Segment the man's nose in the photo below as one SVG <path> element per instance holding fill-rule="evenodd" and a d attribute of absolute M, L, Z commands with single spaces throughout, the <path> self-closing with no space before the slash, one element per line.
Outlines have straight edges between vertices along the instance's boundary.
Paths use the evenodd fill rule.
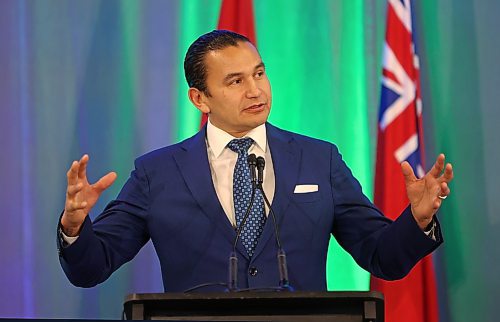
<path fill-rule="evenodd" d="M 246 94 L 248 98 L 252 98 L 260 96 L 261 92 L 260 87 L 259 89 L 257 82 L 254 80 L 250 80 L 252 81 L 247 82 L 248 88 L 247 86 Z"/>

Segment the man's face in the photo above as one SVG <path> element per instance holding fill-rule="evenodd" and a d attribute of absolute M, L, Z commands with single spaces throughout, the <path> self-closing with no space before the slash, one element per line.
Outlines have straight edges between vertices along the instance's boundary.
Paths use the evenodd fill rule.
<path fill-rule="evenodd" d="M 270 84 L 266 74 L 264 65 L 259 54 L 254 46 L 247 42 L 238 42 L 238 46 L 230 46 L 221 50 L 211 51 L 205 56 L 205 63 L 207 71 L 206 83 L 210 96 L 201 93 L 201 100 L 204 108 L 203 112 L 208 112 L 212 124 L 236 137 L 241 137 L 254 128 L 266 122 L 271 109 L 271 93 Z"/>

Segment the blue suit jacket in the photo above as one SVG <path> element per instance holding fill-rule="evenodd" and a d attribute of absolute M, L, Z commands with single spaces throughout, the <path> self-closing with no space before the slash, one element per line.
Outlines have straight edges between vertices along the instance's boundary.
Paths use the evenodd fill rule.
<path fill-rule="evenodd" d="M 112 272 L 134 257 L 143 245 L 151 238 L 160 261 L 165 291 L 181 291 L 196 285 L 209 282 L 227 282 L 228 260 L 236 234 L 218 200 L 212 181 L 203 129 L 193 137 L 175 145 L 156 150 L 137 159 L 134 170 L 118 196 L 92 224 L 87 217 L 77 242 L 66 248 L 59 245 L 61 264 L 70 281 L 75 285 L 89 287 L 106 280 Z M 343 161 L 336 147 L 329 143 L 288 132 L 267 124 L 267 135 L 273 161 L 276 181 L 274 200 L 272 206 L 277 216 L 283 246 L 286 251 L 291 285 L 299 290 L 326 290 L 326 262 L 329 240 L 332 233 L 343 247 L 350 253 L 359 265 L 380 278 L 397 279 L 406 275 L 416 262 L 436 248 L 443 241 L 438 224 L 437 241 L 432 240 L 420 230 L 408 208 L 394 223 L 383 216 L 363 194 L 360 186 Z M 249 258 L 242 244 L 237 244 L 239 288 L 277 286 L 279 279 L 276 255 L 277 251 L 272 222 L 268 219 L 253 257 Z M 294 194 L 295 186 L 300 184 L 316 184 L 320 189 L 316 192 Z M 250 267 L 255 274 L 249 274 Z"/>

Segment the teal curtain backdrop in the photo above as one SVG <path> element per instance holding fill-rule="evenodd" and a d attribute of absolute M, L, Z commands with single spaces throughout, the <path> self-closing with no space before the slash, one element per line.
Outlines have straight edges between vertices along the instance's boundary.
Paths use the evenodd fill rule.
<path fill-rule="evenodd" d="M 221 0 L 74 0 L 2 0 L 0 4 L 0 205 L 1 212 L 0 239 L 0 317 L 71 318 L 120 318 L 123 297 L 130 292 L 163 292 L 158 261 L 150 244 L 102 285 L 89 289 L 76 288 L 69 284 L 59 266 L 55 242 L 56 225 L 64 204 L 66 179 L 65 174 L 72 160 L 87 152 L 90 156 L 89 177 L 94 180 L 111 170 L 118 172 L 118 180 L 102 197 L 91 216 L 95 218 L 108 201 L 114 198 L 132 170 L 134 158 L 148 151 L 177 142 L 194 134 L 198 128 L 200 115 L 188 101 L 182 67 L 184 52 L 194 39 L 216 27 Z M 451 194 L 439 213 L 446 242 L 434 255 L 438 281 L 441 321 L 496 321 L 496 302 L 500 295 L 500 280 L 497 275 L 500 258 L 499 243 L 500 209 L 498 127 L 500 116 L 498 86 L 500 82 L 500 40 L 495 35 L 500 26 L 500 3 L 492 0 L 471 2 L 466 0 L 422 1 L 414 3 L 422 76 L 427 164 L 431 164 L 438 152 L 444 152 L 454 165 L 456 175 Z M 368 196 L 372 198 L 381 58 L 385 27 L 385 0 L 254 0 L 258 48 L 266 64 L 273 89 L 273 105 L 270 121 L 280 127 L 336 143 Z M 367 290 L 369 276 L 332 240 L 328 265 L 328 285 L 330 290 Z"/>

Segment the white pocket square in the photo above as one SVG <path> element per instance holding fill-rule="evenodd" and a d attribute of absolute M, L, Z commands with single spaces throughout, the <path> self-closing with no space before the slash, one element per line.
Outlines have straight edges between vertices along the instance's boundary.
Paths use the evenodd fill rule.
<path fill-rule="evenodd" d="M 318 185 L 311 184 L 307 184 L 305 185 L 297 185 L 295 186 L 294 193 L 307 193 L 314 192 L 318 191 Z"/>

